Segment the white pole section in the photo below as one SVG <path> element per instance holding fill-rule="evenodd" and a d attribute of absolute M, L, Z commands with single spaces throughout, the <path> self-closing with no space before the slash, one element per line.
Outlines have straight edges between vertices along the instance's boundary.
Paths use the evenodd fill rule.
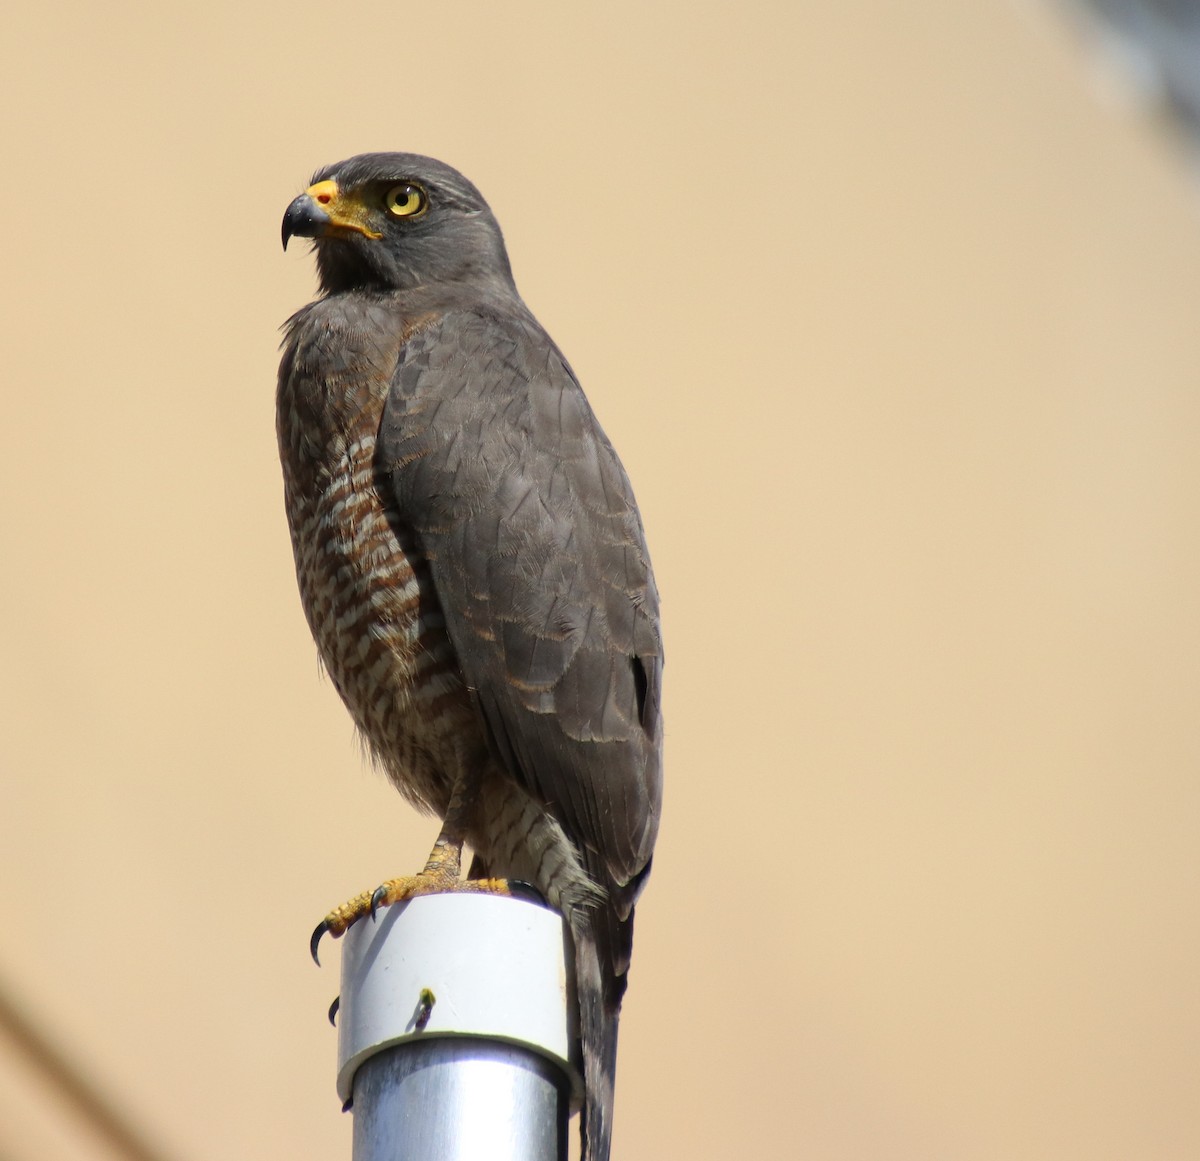
<path fill-rule="evenodd" d="M 565 1161 L 569 1110 L 581 1087 L 572 1059 L 574 995 L 565 925 L 558 914 L 525 900 L 466 893 L 425 896 L 378 911 L 376 922 L 361 919 L 343 937 L 337 1092 L 354 1111 L 353 1161 Z"/>

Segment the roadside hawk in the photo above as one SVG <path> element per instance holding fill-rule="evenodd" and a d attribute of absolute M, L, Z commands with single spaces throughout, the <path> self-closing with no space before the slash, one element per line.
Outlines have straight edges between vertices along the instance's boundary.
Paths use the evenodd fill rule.
<path fill-rule="evenodd" d="M 325 167 L 286 210 L 282 236 L 313 238 L 322 295 L 288 320 L 278 383 L 277 420 L 288 516 L 303 607 L 326 669 L 377 761 L 408 800 L 443 820 L 439 837 L 423 872 L 388 882 L 332 911 L 313 935 L 338 934 L 373 908 L 420 894 L 460 890 L 511 893 L 518 883 L 531 883 L 566 920 L 574 944 L 585 1088 L 582 1140 L 586 1161 L 606 1161 L 609 1155 L 618 1019 L 631 953 L 634 905 L 649 873 L 661 807 L 661 641 L 658 598 L 637 506 L 627 476 L 565 359 L 516 291 L 499 225 L 475 186 L 446 164 L 413 154 L 376 152 Z M 459 872 L 464 842 L 476 853 L 467 880 Z"/>

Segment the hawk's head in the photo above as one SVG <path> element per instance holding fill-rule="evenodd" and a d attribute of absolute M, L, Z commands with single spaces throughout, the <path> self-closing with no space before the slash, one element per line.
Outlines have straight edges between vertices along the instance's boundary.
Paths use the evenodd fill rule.
<path fill-rule="evenodd" d="M 314 238 L 321 286 L 327 292 L 356 288 L 400 289 L 447 282 L 492 282 L 512 289 L 512 276 L 499 226 L 479 191 L 455 169 L 428 157 L 403 153 L 374 153 L 362 155 L 319 169 L 308 189 L 290 204 L 283 219 L 283 245 L 293 236 Z"/>

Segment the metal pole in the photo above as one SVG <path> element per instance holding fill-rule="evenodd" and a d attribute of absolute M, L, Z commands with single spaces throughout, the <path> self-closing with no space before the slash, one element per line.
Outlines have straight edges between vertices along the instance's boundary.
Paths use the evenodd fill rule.
<path fill-rule="evenodd" d="M 477 894 L 448 894 L 423 897 L 379 911 L 377 922 L 359 921 L 343 938 L 337 1091 L 354 1113 L 353 1161 L 566 1161 L 567 1120 L 581 1082 L 571 1061 L 573 988 L 563 921 L 556 913 L 522 900 Z"/>

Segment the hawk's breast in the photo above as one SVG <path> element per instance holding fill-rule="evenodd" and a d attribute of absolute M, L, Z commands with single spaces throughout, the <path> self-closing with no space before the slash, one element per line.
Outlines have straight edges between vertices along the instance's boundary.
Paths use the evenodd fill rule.
<path fill-rule="evenodd" d="M 398 786 L 418 804 L 445 810 L 455 737 L 474 722 L 425 561 L 404 529 L 403 514 L 388 511 L 375 482 L 375 451 L 378 428 L 401 347 L 413 331 L 393 304 L 383 301 L 318 301 L 290 322 L 278 387 L 277 424 L 285 487 L 285 501 L 303 607 L 327 672 L 374 752 Z"/>

